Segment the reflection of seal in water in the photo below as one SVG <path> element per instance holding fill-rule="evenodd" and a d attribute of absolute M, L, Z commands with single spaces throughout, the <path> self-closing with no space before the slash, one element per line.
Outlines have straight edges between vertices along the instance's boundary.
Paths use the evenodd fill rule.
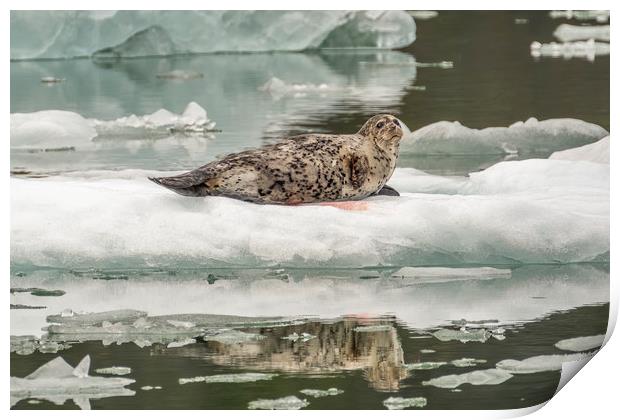
<path fill-rule="evenodd" d="M 148 178 L 156 183 L 185 196 L 224 196 L 264 204 L 295 204 L 316 202 L 361 199 L 377 193 L 389 195 L 399 195 L 396 191 L 385 185 L 395 168 L 400 140 L 403 134 L 399 121 L 391 115 L 378 115 L 369 119 L 356 134 L 346 135 L 308 134 L 286 139 L 276 144 L 265 146 L 258 149 L 232 154 L 182 175 L 160 178 Z"/>

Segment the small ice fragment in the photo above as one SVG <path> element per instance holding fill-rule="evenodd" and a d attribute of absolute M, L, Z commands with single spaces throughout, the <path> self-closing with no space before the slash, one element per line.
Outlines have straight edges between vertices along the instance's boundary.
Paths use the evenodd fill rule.
<path fill-rule="evenodd" d="M 450 363 L 456 367 L 468 367 L 475 366 L 478 364 L 486 363 L 487 361 L 483 359 L 465 358 L 460 358 L 462 359 L 458 359 L 451 361 L 452 362 Z"/>
<path fill-rule="evenodd" d="M 145 385 L 147 386 L 142 386 L 141 389 L 145 391 L 156 390 L 160 390 L 163 388 L 160 386 L 155 386 Z"/>
<path fill-rule="evenodd" d="M 223 330 L 215 333 L 211 333 L 207 334 L 202 337 L 203 341 L 214 341 L 219 342 L 223 344 L 235 344 L 247 342 L 251 342 L 261 340 L 265 338 L 265 336 L 258 334 L 252 333 L 248 333 L 236 330 Z"/>
<path fill-rule="evenodd" d="M 188 345 L 197 343 L 195 342 L 197 341 L 193 338 L 188 338 L 183 340 L 171 342 L 167 345 L 167 348 L 175 348 L 182 347 Z"/>
<path fill-rule="evenodd" d="M 122 376 L 127 375 L 131 373 L 131 367 L 113 366 L 112 367 L 102 368 L 95 369 L 95 372 L 102 374 L 115 375 Z"/>
<path fill-rule="evenodd" d="M 418 362 L 420 363 L 415 363 L 405 364 L 404 367 L 410 370 L 427 370 L 434 369 L 438 368 L 447 364 L 447 362 Z"/>
<path fill-rule="evenodd" d="M 486 342 L 491 335 L 487 330 L 483 329 L 468 330 L 464 328 L 459 330 L 443 329 L 434 332 L 433 336 L 441 341 L 450 341 L 454 340 L 464 343 L 472 341 L 482 342 L 482 343 Z"/>
<path fill-rule="evenodd" d="M 201 382 L 210 383 L 243 383 L 254 382 L 264 380 L 270 380 L 278 375 L 277 374 L 259 373 L 237 373 L 235 374 L 224 374 L 208 376 L 199 376 L 191 378 L 179 378 L 179 384 L 182 385 L 189 383 L 197 383 Z"/>
<path fill-rule="evenodd" d="M 600 23 L 609 22 L 610 10 L 555 10 L 550 12 L 549 13 L 550 17 L 556 19 L 574 19 L 582 21 L 585 20 L 595 20 Z"/>
<path fill-rule="evenodd" d="M 317 337 L 313 335 L 305 332 L 303 332 L 302 335 L 302 341 L 305 342 L 310 340 L 314 338 L 316 338 Z"/>
<path fill-rule="evenodd" d="M 433 67 L 445 69 L 451 69 L 454 67 L 454 63 L 451 61 L 440 61 L 442 62 L 426 63 L 420 62 L 416 62 L 416 66 L 422 68 Z"/>
<path fill-rule="evenodd" d="M 525 374 L 557 370 L 561 370 L 563 363 L 581 360 L 592 356 L 592 354 L 584 353 L 572 353 L 574 354 L 560 355 L 544 355 L 527 358 L 523 360 L 518 360 L 508 359 L 500 361 L 496 365 L 497 368 L 514 374 Z"/>
<path fill-rule="evenodd" d="M 287 336 L 282 337 L 281 339 L 285 340 L 289 340 L 294 342 L 298 340 L 300 337 L 300 335 L 295 332 Z"/>
<path fill-rule="evenodd" d="M 305 407 L 309 405 L 308 401 L 304 399 L 302 400 L 295 396 L 288 396 L 283 398 L 275 399 L 261 399 L 249 402 L 248 409 L 282 410 L 298 410 Z"/>
<path fill-rule="evenodd" d="M 40 79 L 41 83 L 50 84 L 54 84 L 63 82 L 65 79 L 52 76 L 45 76 Z"/>
<path fill-rule="evenodd" d="M 311 397 L 317 398 L 329 396 L 333 396 L 338 395 L 344 393 L 344 391 L 336 388 L 330 388 L 326 390 L 310 389 L 303 389 L 299 391 L 301 393 L 305 395 L 307 395 Z"/>
<path fill-rule="evenodd" d="M 441 388 L 455 388 L 463 384 L 480 385 L 495 385 L 500 384 L 513 377 L 513 375 L 503 370 L 497 369 L 489 369 L 485 370 L 479 370 L 457 375 L 448 375 L 435 378 L 428 381 L 423 381 L 421 385 L 429 386 L 433 386 Z"/>
<path fill-rule="evenodd" d="M 593 62 L 596 56 L 606 56 L 610 54 L 610 44 L 603 42 L 597 42 L 592 39 L 585 41 L 579 41 L 559 43 L 553 42 L 547 43 L 533 42 L 530 46 L 531 55 L 536 58 L 540 57 L 565 58 L 563 59 L 578 58 L 584 58 Z"/>
<path fill-rule="evenodd" d="M 591 39 L 610 42 L 610 25 L 588 26 L 581 26 L 566 24 L 560 24 L 553 34 L 560 42 L 579 41 L 586 41 Z"/>
<path fill-rule="evenodd" d="M 422 349 L 418 351 L 421 353 L 428 354 L 433 353 L 437 352 L 435 351 L 437 350 L 429 349 Z"/>
<path fill-rule="evenodd" d="M 558 349 L 568 351 L 581 352 L 601 347 L 606 336 L 604 335 L 589 336 L 566 339 L 558 341 L 555 345 Z"/>
<path fill-rule="evenodd" d="M 515 18 L 514 20 L 515 24 L 525 24 L 529 23 L 529 19 L 525 18 Z"/>
<path fill-rule="evenodd" d="M 388 331 L 392 331 L 393 329 L 392 325 L 386 324 L 377 324 L 379 325 L 374 325 L 358 326 L 353 329 L 357 332 L 375 332 Z"/>
<path fill-rule="evenodd" d="M 405 408 L 414 407 L 419 408 L 427 406 L 427 399 L 423 397 L 406 398 L 400 397 L 391 397 L 383 401 L 383 405 L 390 410 L 401 410 Z"/>
<path fill-rule="evenodd" d="M 168 323 L 173 326 L 180 328 L 189 329 L 195 327 L 196 324 L 192 322 L 187 321 L 167 320 L 167 324 Z"/>

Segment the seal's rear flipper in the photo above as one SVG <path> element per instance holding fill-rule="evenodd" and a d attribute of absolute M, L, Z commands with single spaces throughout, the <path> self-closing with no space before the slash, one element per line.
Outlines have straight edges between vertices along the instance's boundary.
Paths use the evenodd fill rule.
<path fill-rule="evenodd" d="M 385 185 L 382 189 L 378 191 L 375 195 L 395 196 L 400 196 L 399 192 L 393 188 L 387 185 Z"/>
<path fill-rule="evenodd" d="M 148 179 L 155 183 L 171 190 L 181 195 L 193 197 L 201 197 L 209 195 L 208 190 L 205 184 L 194 177 L 188 174 L 171 177 L 148 177 Z"/>

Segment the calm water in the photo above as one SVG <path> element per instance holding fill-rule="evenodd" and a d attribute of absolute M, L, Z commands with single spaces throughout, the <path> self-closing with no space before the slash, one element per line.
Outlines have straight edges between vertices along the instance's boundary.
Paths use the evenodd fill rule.
<path fill-rule="evenodd" d="M 399 267 L 347 269 L 276 267 L 272 269 L 124 270 L 69 267 L 59 270 L 30 267 L 12 267 L 11 288 L 35 287 L 66 292 L 61 296 L 36 296 L 22 292 L 11 293 L 11 304 L 46 307 L 11 310 L 11 335 L 38 335 L 48 316 L 65 310 L 97 312 L 128 308 L 146 311 L 150 316 L 190 313 L 263 316 L 303 317 L 279 326 L 237 327 L 242 332 L 259 334 L 264 338 L 227 345 L 196 336 L 197 343 L 169 349 L 170 336 L 152 340 L 152 346 L 137 347 L 135 337 L 116 338 L 78 335 L 49 338 L 71 347 L 56 353 L 11 354 L 11 376 L 23 377 L 59 354 L 74 366 L 87 354 L 92 358 L 91 375 L 96 367 L 131 366 L 134 396 L 91 399 L 93 409 L 247 408 L 249 401 L 294 395 L 309 400 L 309 409 L 382 409 L 382 402 L 391 396 L 426 397 L 428 409 L 492 409 L 528 407 L 551 398 L 561 377 L 558 370 L 515 376 L 498 385 L 462 385 L 459 392 L 422 384 L 432 378 L 492 368 L 501 360 L 562 353 L 553 344 L 567 338 L 604 334 L 608 323 L 609 264 L 575 264 L 538 266 L 516 265 L 496 268 L 510 270 L 510 276 L 421 283 L 391 276 Z M 96 138 L 92 149 L 50 153 L 11 152 L 11 169 L 48 173 L 102 169 L 188 170 L 226 153 L 257 146 L 283 136 L 306 132 L 355 132 L 370 115 L 386 111 L 399 116 L 412 130 L 440 120 L 457 120 L 470 127 L 506 126 L 528 118 L 574 117 L 609 128 L 609 57 L 598 57 L 594 60 L 532 59 L 528 48 L 532 41 L 549 42 L 560 20 L 552 20 L 543 12 L 441 12 L 437 18 L 417 22 L 417 42 L 403 51 L 382 51 L 215 55 L 138 59 L 100 64 L 89 60 L 11 62 L 11 113 L 63 108 L 90 118 L 112 119 L 132 114 L 149 114 L 163 107 L 179 114 L 191 100 L 201 104 L 222 131 L 210 137 L 180 136 L 149 138 Z M 398 164 L 440 174 L 461 175 L 487 167 L 503 158 L 494 156 L 432 157 L 404 155 Z M 274 95 L 259 89 L 274 76 L 289 83 L 326 84 L 338 88 L 330 94 Z M 249 383 L 208 384 L 194 383 L 179 385 L 178 378 L 242 372 L 276 373 L 274 379 Z M 457 333 L 464 322 L 470 331 L 507 330 L 480 341 L 441 340 L 432 335 L 441 327 Z M 465 357 L 485 360 L 474 367 L 458 367 L 448 364 L 429 370 L 411 370 L 404 365 L 421 362 L 447 362 Z M 175 69 L 198 71 L 205 77 L 186 81 L 159 80 L 155 74 Z M 42 399 L 37 405 L 24 398 L 13 407 L 20 409 L 78 408 L 71 399 L 59 406 Z M 333 387 L 345 391 L 340 395 L 314 399 L 298 393 L 303 388 L 324 389 Z M 66 77 L 64 83 L 48 86 L 39 83 L 41 76 Z M 419 67 L 415 63 L 434 63 L 452 60 L 455 68 Z M 283 339 L 295 333 L 315 336 L 307 341 Z M 529 24 L 515 25 L 514 18 L 529 18 Z M 164 387 L 160 390 L 140 390 L 145 385 Z M 357 328 L 382 324 L 378 329 Z"/>

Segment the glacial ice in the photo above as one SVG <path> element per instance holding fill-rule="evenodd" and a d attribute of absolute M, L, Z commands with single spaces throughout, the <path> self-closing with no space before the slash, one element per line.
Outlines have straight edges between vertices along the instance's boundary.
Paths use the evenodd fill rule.
<path fill-rule="evenodd" d="M 89 376 L 90 359 L 87 355 L 74 369 L 62 357 L 58 357 L 45 364 L 24 378 L 11 377 L 10 388 L 11 407 L 21 400 L 31 398 L 44 399 L 61 406 L 67 400 L 71 399 L 82 409 L 90 409 L 90 399 L 124 396 L 133 396 L 135 392 L 124 387 L 136 382 L 132 379 Z"/>
<path fill-rule="evenodd" d="M 390 275 L 395 278 L 410 279 L 415 283 L 435 283 L 452 281 L 490 279 L 507 278 L 511 277 L 511 269 L 499 269 L 491 267 L 456 268 L 450 267 L 404 267 Z"/>
<path fill-rule="evenodd" d="M 440 121 L 421 128 L 402 139 L 400 148 L 401 154 L 432 155 L 505 155 L 529 153 L 543 154 L 547 156 L 552 152 L 588 144 L 601 139 L 609 134 L 606 130 L 595 124 L 576 119 L 568 118 L 552 119 L 539 121 L 535 118 L 530 118 L 524 122 L 516 122 L 508 127 L 490 127 L 482 129 L 474 129 L 466 127 L 457 122 Z"/>
<path fill-rule="evenodd" d="M 215 123 L 208 118 L 206 110 L 194 102 L 190 102 L 181 114 L 176 114 L 165 109 L 161 109 L 151 114 L 140 116 L 133 115 L 105 121 L 85 118 L 77 113 L 68 111 L 50 110 L 27 113 L 11 113 L 10 118 L 10 127 L 11 149 L 20 149 L 51 151 L 70 148 L 75 149 L 92 149 L 97 147 L 95 139 L 100 139 L 108 137 L 121 138 L 129 136 L 136 138 L 148 138 L 152 136 L 151 131 L 160 131 L 165 134 L 174 133 L 206 133 L 214 129 Z"/>
<path fill-rule="evenodd" d="M 544 57 L 562 58 L 566 59 L 575 58 L 584 58 L 593 62 L 596 56 L 606 56 L 610 54 L 610 43 L 597 42 L 592 39 L 585 41 L 579 41 L 560 43 L 553 42 L 547 43 L 533 42 L 530 46 L 530 50 L 531 56 L 535 58 Z"/>
<path fill-rule="evenodd" d="M 602 345 L 605 338 L 604 334 L 600 335 L 583 337 L 579 337 L 561 340 L 555 343 L 555 347 L 561 350 L 577 352 L 581 352 L 589 350 L 598 348 Z"/>
<path fill-rule="evenodd" d="M 572 353 L 574 354 L 558 355 L 544 355 L 527 358 L 523 360 L 517 360 L 509 359 L 503 360 L 497 363 L 496 366 L 500 370 L 509 372 L 513 374 L 525 374 L 557 370 L 561 370 L 564 362 L 572 362 L 584 359 L 592 356 L 592 354 L 580 353 Z"/>
<path fill-rule="evenodd" d="M 127 375 L 131 373 L 131 368 L 129 367 L 117 366 L 111 366 L 113 367 L 101 368 L 95 369 L 95 372 L 102 374 L 113 375 L 122 376 Z"/>
<path fill-rule="evenodd" d="M 312 389 L 303 389 L 299 391 L 301 393 L 305 395 L 307 395 L 311 397 L 318 398 L 338 395 L 344 393 L 344 391 L 336 388 L 330 388 L 326 390 Z"/>
<path fill-rule="evenodd" d="M 298 410 L 305 407 L 309 405 L 308 401 L 304 399 L 302 400 L 295 396 L 288 396 L 283 398 L 275 399 L 261 399 L 249 402 L 248 409 L 282 410 Z"/>
<path fill-rule="evenodd" d="M 190 383 L 246 383 L 266 380 L 270 380 L 279 375 L 276 374 L 257 373 L 250 373 L 220 374 L 219 375 L 205 376 L 199 376 L 191 378 L 179 378 L 178 383 L 182 385 Z"/>
<path fill-rule="evenodd" d="M 462 374 L 455 375 L 457 374 L 443 376 L 432 379 L 428 381 L 423 381 L 422 384 L 428 386 L 433 386 L 441 388 L 456 388 L 463 384 L 480 385 L 496 385 L 504 382 L 513 377 L 514 376 L 505 370 L 497 369 L 488 369 L 486 370 L 478 370 Z"/>
<path fill-rule="evenodd" d="M 11 178 L 11 263 L 55 267 L 80 266 L 149 266 L 155 262 L 159 265 L 198 266 L 216 261 L 221 265 L 267 265 L 289 262 L 306 265 L 352 266 L 409 263 L 413 260 L 422 266 L 465 263 L 493 264 L 519 261 L 528 263 L 589 261 L 606 257 L 609 250 L 609 166 L 578 161 L 531 159 L 502 162 L 462 179 L 432 177 L 414 170 L 397 169 L 389 184 L 401 192 L 401 197 L 374 197 L 367 199 L 367 211 L 350 212 L 327 206 L 261 206 L 220 197 L 192 199 L 176 195 L 149 182 L 145 171 L 74 174 L 34 180 Z M 74 205 L 75 197 L 80 197 L 80 206 Z"/>
<path fill-rule="evenodd" d="M 582 26 L 566 24 L 561 24 L 554 32 L 553 34 L 560 42 L 580 41 L 592 39 L 600 41 L 610 41 L 610 25 L 590 26 Z"/>
<path fill-rule="evenodd" d="M 415 21 L 408 13 L 399 11 L 168 11 L 11 11 L 11 59 L 69 58 L 91 56 L 94 52 L 100 58 L 117 58 L 188 53 L 286 51 L 297 51 L 320 48 L 402 48 L 415 41 Z M 264 35 L 257 38 L 257 32 Z"/>
<path fill-rule="evenodd" d="M 423 397 L 406 398 L 400 397 L 391 397 L 383 401 L 383 405 L 390 410 L 400 410 L 412 407 L 421 408 L 427 406 L 427 399 Z"/>
<path fill-rule="evenodd" d="M 609 22 L 610 12 L 609 10 L 554 10 L 549 13 L 550 17 L 558 19 L 594 20 L 600 23 Z"/>
<path fill-rule="evenodd" d="M 597 163 L 606 164 L 610 164 L 610 137 L 607 136 L 597 142 L 585 145 L 580 147 L 554 152 L 548 159 L 560 160 L 581 161 L 587 161 Z"/>

